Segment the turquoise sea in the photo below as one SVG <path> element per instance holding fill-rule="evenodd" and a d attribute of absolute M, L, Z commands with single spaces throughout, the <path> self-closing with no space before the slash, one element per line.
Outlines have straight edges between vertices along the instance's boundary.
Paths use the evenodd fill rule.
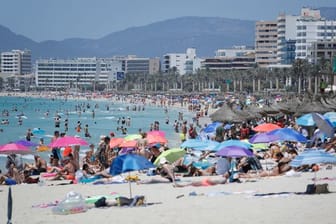
<path fill-rule="evenodd" d="M 126 136 L 116 129 L 121 123 L 118 126 L 118 119 L 124 117 L 130 117 L 132 123 L 128 128 L 128 134 L 137 134 L 140 128 L 144 131 L 149 131 L 150 124 L 157 120 L 160 124 L 160 130 L 165 131 L 169 146 L 174 147 L 178 146 L 180 142 L 178 133 L 175 133 L 173 127 L 174 120 L 178 119 L 178 113 L 183 112 L 185 120 L 191 121 L 192 114 L 182 109 L 174 109 L 168 108 L 168 114 L 163 107 L 152 105 L 133 104 L 125 102 L 109 100 L 74 100 L 54 99 L 13 97 L 0 97 L 0 104 L 1 120 L 8 119 L 9 124 L 0 124 L 0 144 L 4 144 L 17 141 L 25 138 L 28 129 L 40 128 L 46 132 L 43 134 L 34 134 L 32 141 L 38 143 L 41 137 L 44 139 L 45 144 L 49 144 L 55 130 L 59 130 L 61 133 L 65 131 L 64 121 L 68 118 L 68 130 L 67 135 L 77 135 L 85 139 L 90 143 L 97 144 L 101 135 L 108 135 L 113 131 L 117 137 L 121 137 Z M 86 124 L 88 125 L 91 138 L 85 138 L 83 129 Z M 0 169 L 4 170 L 4 166 L 6 155 L 0 155 Z M 55 128 L 55 117 L 59 114 L 61 122 L 59 128 Z M 82 127 L 82 132 L 76 132 L 76 126 L 79 121 Z M 28 155 L 22 158 L 30 161 L 34 156 Z M 47 158 L 49 153 L 40 153 L 43 157 Z M 82 146 L 83 152 L 89 146 Z M 168 117 L 170 124 L 165 124 Z M 22 122 L 21 126 L 19 122 L 20 115 Z M 137 110 L 133 111 L 135 105 Z"/>

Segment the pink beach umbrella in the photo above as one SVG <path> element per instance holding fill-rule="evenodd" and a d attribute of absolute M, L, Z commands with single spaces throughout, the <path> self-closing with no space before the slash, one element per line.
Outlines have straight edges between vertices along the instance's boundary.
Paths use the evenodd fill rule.
<path fill-rule="evenodd" d="M 20 144 L 14 143 L 9 143 L 0 146 L 0 154 L 30 154 L 34 153 L 29 149 L 31 148 L 28 147 Z"/>
<path fill-rule="evenodd" d="M 158 130 L 156 131 L 151 131 L 147 132 L 147 136 L 151 136 L 149 135 L 154 136 L 158 136 L 165 137 L 165 132 L 163 131 Z"/>
<path fill-rule="evenodd" d="M 154 136 L 155 135 L 150 135 L 146 137 L 147 143 L 147 144 L 151 145 L 149 144 L 154 144 L 158 143 L 163 144 L 165 144 L 169 141 L 163 136 L 158 136 L 160 135 Z"/>
<path fill-rule="evenodd" d="M 88 144 L 85 140 L 78 137 L 72 136 L 66 136 L 58 138 L 56 140 L 49 144 L 49 147 L 63 147 L 73 145 L 79 145 L 81 146 L 88 145 Z"/>

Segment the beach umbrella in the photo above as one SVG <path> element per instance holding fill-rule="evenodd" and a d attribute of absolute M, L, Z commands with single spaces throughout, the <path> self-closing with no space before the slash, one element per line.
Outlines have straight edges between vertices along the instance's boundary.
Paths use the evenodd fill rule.
<path fill-rule="evenodd" d="M 316 124 L 316 126 L 320 129 L 322 133 L 326 134 L 327 137 L 333 137 L 335 132 L 334 128 L 331 122 L 326 118 L 322 115 L 317 113 L 312 113 L 312 115 L 313 119 Z"/>
<path fill-rule="evenodd" d="M 211 133 L 215 132 L 218 127 L 222 125 L 222 123 L 220 122 L 214 122 L 206 126 L 203 130 L 205 133 Z"/>
<path fill-rule="evenodd" d="M 111 138 L 110 141 L 109 145 L 110 143 L 110 148 L 112 148 L 119 147 L 119 146 L 124 140 L 124 138 Z"/>
<path fill-rule="evenodd" d="M 80 138 L 81 137 L 69 136 L 66 136 L 58 138 L 57 139 L 48 145 L 48 146 L 52 148 L 55 147 L 63 147 L 71 145 L 78 145 L 82 146 L 84 145 L 88 145 L 88 144 L 85 140 Z"/>
<path fill-rule="evenodd" d="M 317 150 L 309 149 L 311 150 L 307 150 L 296 156 L 290 163 L 291 166 L 294 167 L 299 167 L 303 165 L 321 164 L 336 164 L 336 157 L 333 155 L 329 153 L 324 151 L 323 149 Z"/>
<path fill-rule="evenodd" d="M 253 156 L 253 154 L 251 150 L 244 148 L 246 147 L 236 146 L 228 146 L 223 148 L 217 152 L 216 151 L 216 155 L 220 156 L 231 157 L 235 158 L 249 156 L 247 157 Z"/>
<path fill-rule="evenodd" d="M 32 133 L 35 135 L 43 135 L 47 132 L 45 130 L 38 128 L 33 128 Z"/>
<path fill-rule="evenodd" d="M 26 146 L 20 144 L 14 143 L 7 143 L 9 144 L 0 145 L 0 154 L 22 154 L 20 155 L 28 154 L 32 154 L 33 152 Z"/>
<path fill-rule="evenodd" d="M 161 158 L 165 158 L 168 162 L 172 163 L 181 158 L 186 154 L 186 151 L 184 149 L 178 148 L 172 148 L 162 152 L 156 159 L 154 162 L 154 165 L 158 166 L 160 163 Z"/>
<path fill-rule="evenodd" d="M 326 152 L 323 150 L 315 150 L 311 149 L 311 150 L 304 151 L 304 152 L 298 155 L 290 162 L 290 166 L 295 167 L 299 167 L 303 165 L 323 164 L 336 164 L 336 157 L 327 152 Z M 314 170 L 315 175 L 314 182 L 316 181 L 316 171 L 318 170 Z"/>
<path fill-rule="evenodd" d="M 8 196 L 7 215 L 7 224 L 12 224 L 12 220 L 11 222 L 12 216 L 12 210 L 13 206 L 12 193 L 11 187 L 9 185 Z"/>
<path fill-rule="evenodd" d="M 215 141 L 209 140 L 193 139 L 189 139 L 185 141 L 179 146 L 182 148 L 189 148 L 200 151 L 213 151 L 220 143 Z"/>
<path fill-rule="evenodd" d="M 281 127 L 275 124 L 271 123 L 264 123 L 262 124 L 261 124 L 253 128 L 254 131 L 259 132 L 266 132 L 278 129 L 282 128 Z"/>
<path fill-rule="evenodd" d="M 272 142 L 277 141 L 278 138 L 274 135 L 270 135 L 266 132 L 267 133 L 258 133 L 252 136 L 248 141 L 253 144 L 258 143 L 268 143 Z"/>
<path fill-rule="evenodd" d="M 282 129 L 277 129 L 270 132 L 267 132 L 267 134 L 271 136 L 275 136 L 277 141 L 284 141 L 301 142 L 307 142 L 307 138 L 298 132 L 293 129 L 287 128 L 280 128 Z"/>
<path fill-rule="evenodd" d="M 164 131 L 156 130 L 155 131 L 151 131 L 147 132 L 147 136 L 151 135 L 156 136 L 160 136 L 165 137 L 165 132 Z"/>
<path fill-rule="evenodd" d="M 205 146 L 196 147 L 192 148 L 197 151 L 215 151 L 216 148 L 220 143 L 216 141 L 210 140 L 204 140 Z"/>
<path fill-rule="evenodd" d="M 224 130 L 230 130 L 232 126 L 231 124 L 228 124 L 224 125 Z"/>
<path fill-rule="evenodd" d="M 313 121 L 312 113 L 307 113 L 309 114 L 305 114 L 301 116 L 298 119 L 297 117 L 296 123 L 297 125 L 304 126 L 314 126 L 316 125 L 314 119 Z"/>
<path fill-rule="evenodd" d="M 324 114 L 324 117 L 328 119 L 329 119 L 329 120 L 333 125 L 333 127 L 336 127 L 336 112 L 328 112 Z"/>
<path fill-rule="evenodd" d="M 23 140 L 19 140 L 13 143 L 24 145 L 22 146 L 32 147 L 36 146 L 39 144 L 29 141 L 25 140 L 21 139 Z"/>
<path fill-rule="evenodd" d="M 135 140 L 143 138 L 142 137 L 142 135 L 138 134 L 130 134 L 124 137 L 125 140 Z"/>
<path fill-rule="evenodd" d="M 227 140 L 222 142 L 213 150 L 215 151 L 219 151 L 224 148 L 230 146 L 235 146 L 242 147 L 247 149 L 251 147 L 251 144 L 247 142 L 245 142 L 238 140 Z"/>
<path fill-rule="evenodd" d="M 158 143 L 162 144 L 166 144 L 168 141 L 164 136 L 156 135 L 147 135 L 146 140 L 148 145 L 149 144 L 154 144 Z"/>
<path fill-rule="evenodd" d="M 110 167 L 110 174 L 113 176 L 128 172 L 129 172 L 129 176 L 131 171 L 135 171 L 147 169 L 151 168 L 155 168 L 155 166 L 149 160 L 142 156 L 135 154 L 126 154 L 119 156 L 114 159 Z M 130 199 L 132 196 L 131 181 L 129 181 Z"/>
<path fill-rule="evenodd" d="M 136 148 L 138 143 L 136 140 L 125 140 L 119 144 L 119 147 L 122 148 Z"/>

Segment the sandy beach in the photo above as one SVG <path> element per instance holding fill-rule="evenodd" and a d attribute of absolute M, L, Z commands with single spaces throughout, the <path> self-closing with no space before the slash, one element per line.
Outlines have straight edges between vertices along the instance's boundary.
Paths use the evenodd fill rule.
<path fill-rule="evenodd" d="M 170 184 L 132 184 L 133 195 L 144 195 L 149 205 L 138 207 L 116 207 L 92 208 L 84 213 L 65 215 L 57 215 L 52 213 L 51 207 L 41 208 L 34 206 L 62 200 L 68 192 L 73 191 L 80 193 L 84 197 L 99 195 L 107 195 L 115 192 L 125 197 L 129 196 L 129 183 L 100 185 L 84 184 L 76 184 L 56 186 L 57 182 L 47 181 L 45 186 L 40 186 L 36 184 L 12 186 L 13 200 L 13 223 L 132 223 L 223 223 L 335 223 L 334 203 L 336 199 L 336 193 L 307 195 L 293 194 L 297 192 L 305 192 L 307 184 L 312 183 L 313 173 L 301 173 L 301 177 L 289 177 L 283 176 L 249 180 L 249 182 L 235 183 L 205 187 L 193 187 L 175 188 Z M 335 167 L 331 170 L 321 169 L 317 175 L 321 180 L 316 183 L 328 183 L 330 192 L 336 192 Z M 7 213 L 7 200 L 8 186 L 0 186 L 0 196 L 1 204 L 0 215 L 4 221 Z M 182 178 L 182 183 L 189 180 L 201 179 L 205 177 Z M 257 194 L 267 194 L 274 193 L 274 195 L 264 196 L 253 196 Z M 140 179 L 149 178 L 145 174 L 141 174 Z M 198 196 L 189 196 L 193 192 Z M 278 194 L 285 191 L 289 194 Z"/>

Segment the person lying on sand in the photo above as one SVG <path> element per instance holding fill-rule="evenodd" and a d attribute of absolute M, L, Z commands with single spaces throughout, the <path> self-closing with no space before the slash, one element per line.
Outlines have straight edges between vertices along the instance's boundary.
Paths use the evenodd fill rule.
<path fill-rule="evenodd" d="M 173 187 L 174 186 L 176 185 L 176 181 L 174 171 L 174 166 L 168 163 L 168 162 L 163 156 L 160 161 L 160 165 L 157 169 L 157 173 L 160 174 L 150 179 L 142 180 L 137 182 L 137 184 L 142 184 L 161 183 L 173 183 Z"/>
<path fill-rule="evenodd" d="M 216 179 L 212 179 L 208 177 L 204 178 L 201 180 L 193 181 L 189 183 L 185 184 L 175 184 L 175 187 L 183 187 L 192 186 L 196 187 L 207 186 L 212 186 L 220 184 L 226 184 L 228 180 L 229 176 L 228 172 L 221 177 L 222 178 Z"/>

